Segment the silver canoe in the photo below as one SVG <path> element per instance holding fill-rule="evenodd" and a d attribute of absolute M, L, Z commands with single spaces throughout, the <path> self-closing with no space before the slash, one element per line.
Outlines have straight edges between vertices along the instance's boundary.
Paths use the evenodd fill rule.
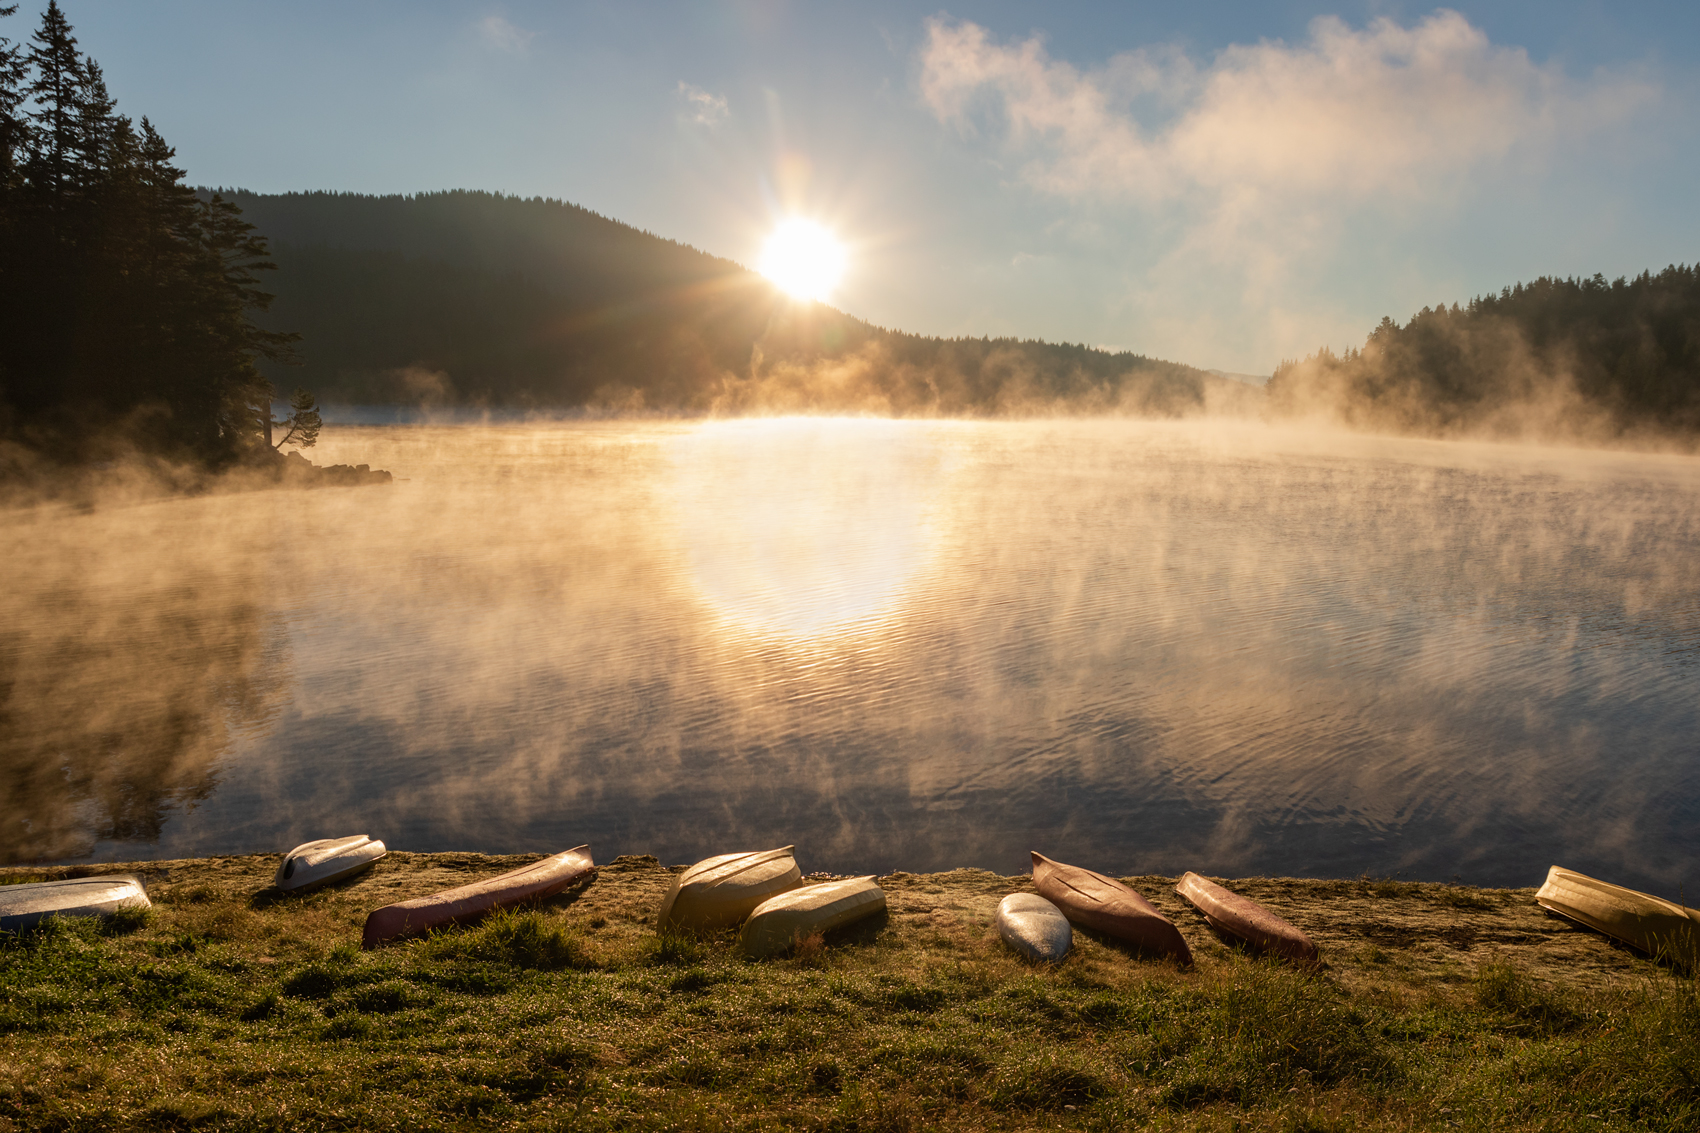
<path fill-rule="evenodd" d="M 0 886 L 0 931 L 20 932 L 35 926 L 48 916 L 77 917 L 106 916 L 124 909 L 151 907 L 142 880 L 134 874 L 116 874 L 104 876 Z"/>
<path fill-rule="evenodd" d="M 1003 941 L 1010 947 L 1028 959 L 1049 962 L 1061 962 L 1072 945 L 1072 928 L 1063 913 L 1055 904 L 1036 894 L 1018 893 L 1004 897 L 997 910 L 995 924 Z"/>
<path fill-rule="evenodd" d="M 369 867 L 388 853 L 384 843 L 363 835 L 312 841 L 298 846 L 286 854 L 274 877 L 274 885 L 280 890 L 288 892 L 304 892 L 344 879 Z"/>

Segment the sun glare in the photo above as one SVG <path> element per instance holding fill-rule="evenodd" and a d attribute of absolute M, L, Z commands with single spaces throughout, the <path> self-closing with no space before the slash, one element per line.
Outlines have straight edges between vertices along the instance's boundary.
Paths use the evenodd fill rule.
<path fill-rule="evenodd" d="M 847 256 L 845 247 L 831 232 L 816 222 L 792 217 L 780 224 L 768 238 L 764 246 L 760 266 L 761 273 L 794 298 L 801 300 L 824 300 L 840 282 L 845 271 Z"/>

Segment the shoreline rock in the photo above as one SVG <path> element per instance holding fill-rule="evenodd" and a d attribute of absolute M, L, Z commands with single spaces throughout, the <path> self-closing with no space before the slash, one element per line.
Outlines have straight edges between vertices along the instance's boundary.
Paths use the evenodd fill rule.
<path fill-rule="evenodd" d="M 368 464 L 317 466 L 297 452 L 293 451 L 283 457 L 278 469 L 278 479 L 284 486 L 313 488 L 318 487 L 364 486 L 393 483 L 393 475 L 387 470 L 372 470 Z"/>

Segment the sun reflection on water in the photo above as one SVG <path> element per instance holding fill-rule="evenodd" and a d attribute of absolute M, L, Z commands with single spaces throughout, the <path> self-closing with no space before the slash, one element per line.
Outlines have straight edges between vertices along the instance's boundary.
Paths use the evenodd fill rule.
<path fill-rule="evenodd" d="M 933 552 L 943 472 L 937 447 L 913 444 L 912 432 L 926 423 L 850 418 L 792 417 L 711 422 L 670 440 L 669 454 L 675 518 L 693 578 L 703 598 L 720 615 L 758 632 L 806 636 L 871 628 L 899 604 Z"/>

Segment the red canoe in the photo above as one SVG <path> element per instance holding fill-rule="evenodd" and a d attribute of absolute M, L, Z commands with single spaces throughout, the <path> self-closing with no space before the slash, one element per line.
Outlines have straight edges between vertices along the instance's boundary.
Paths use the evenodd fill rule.
<path fill-rule="evenodd" d="M 1222 931 L 1243 939 L 1255 947 L 1306 965 L 1318 964 L 1318 950 L 1315 944 L 1300 930 L 1258 903 L 1228 890 L 1192 872 L 1187 872 L 1176 886 L 1176 892 L 1199 910 L 1211 925 Z"/>
<path fill-rule="evenodd" d="M 1154 908 L 1147 900 L 1123 883 L 1084 868 L 1055 862 L 1034 851 L 1032 855 L 1034 883 L 1040 894 L 1061 909 L 1069 921 L 1146 950 L 1173 956 L 1185 965 L 1193 962 L 1190 950 L 1176 926 Z"/>
<path fill-rule="evenodd" d="M 595 868 L 586 844 L 495 877 L 428 896 L 390 904 L 371 913 L 365 924 L 362 945 L 369 949 L 399 937 L 422 935 L 440 927 L 475 920 L 495 910 L 519 904 L 548 899 L 594 872 Z"/>

